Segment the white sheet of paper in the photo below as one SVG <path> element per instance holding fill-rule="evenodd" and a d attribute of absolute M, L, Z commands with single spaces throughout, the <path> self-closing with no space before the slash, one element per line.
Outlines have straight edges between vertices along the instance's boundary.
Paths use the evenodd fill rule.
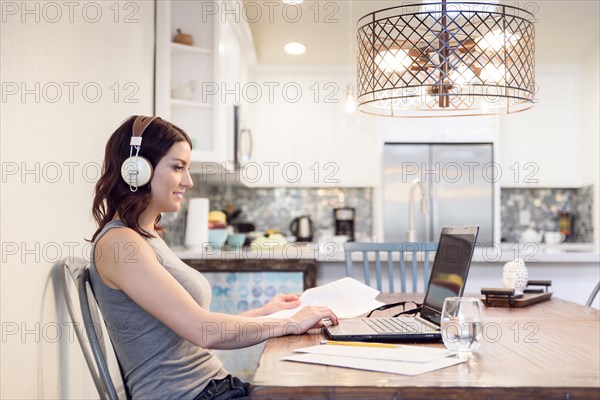
<path fill-rule="evenodd" d="M 329 356 L 341 356 L 355 358 L 401 361 L 416 363 L 425 363 L 453 355 L 452 351 L 442 348 L 436 348 L 417 346 L 400 345 L 394 348 L 382 348 L 362 346 L 344 345 L 317 345 L 315 346 L 307 347 L 294 350 L 294 352 L 315 354 Z"/>
<path fill-rule="evenodd" d="M 339 318 L 352 318 L 365 313 L 384 304 L 374 299 L 379 295 L 379 291 L 364 284 L 350 277 L 346 277 L 324 285 L 306 290 L 300 297 L 301 305 L 293 309 L 287 310 L 282 310 L 272 314 L 267 317 L 285 318 L 295 314 L 302 308 L 310 305 L 330 307 Z"/>
<path fill-rule="evenodd" d="M 385 372 L 389 373 L 413 376 L 452 366 L 467 361 L 456 357 L 447 357 L 441 358 L 425 363 L 416 363 L 400 361 L 369 359 L 341 356 L 304 353 L 285 357 L 281 360 L 334 366 L 373 371 Z"/>

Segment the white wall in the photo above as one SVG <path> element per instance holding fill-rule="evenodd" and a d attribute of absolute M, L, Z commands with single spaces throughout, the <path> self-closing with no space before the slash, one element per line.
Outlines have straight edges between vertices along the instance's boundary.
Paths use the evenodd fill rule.
<path fill-rule="evenodd" d="M 94 228 L 90 213 L 92 194 L 107 138 L 128 115 L 152 113 L 153 89 L 154 3 L 148 1 L 126 2 L 22 2 L 2 1 L 1 18 L 1 148 L 2 186 L 0 195 L 2 258 L 0 290 L 2 323 L 0 399 L 74 398 L 97 397 L 63 306 L 50 274 L 54 262 L 69 255 L 82 256 L 86 238 L 90 238 Z M 22 96 L 22 88 L 31 91 Z"/>
<path fill-rule="evenodd" d="M 599 82 L 600 68 L 600 47 L 596 46 L 594 51 L 589 54 L 589 57 L 583 65 L 582 72 L 582 85 L 581 89 L 582 95 L 582 143 L 581 151 L 583 155 L 582 163 L 583 173 L 583 185 L 593 184 L 594 188 L 594 200 L 593 217 L 595 222 L 594 241 L 597 248 L 600 244 L 600 152 L 600 120 L 599 116 L 600 104 L 600 86 Z"/>

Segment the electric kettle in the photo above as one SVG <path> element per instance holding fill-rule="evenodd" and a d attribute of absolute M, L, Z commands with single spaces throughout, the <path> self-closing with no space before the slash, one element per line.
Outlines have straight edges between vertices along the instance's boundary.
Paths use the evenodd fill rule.
<path fill-rule="evenodd" d="M 313 224 L 311 219 L 307 216 L 301 216 L 294 219 L 291 223 L 289 228 L 292 235 L 296 237 L 296 242 L 308 242 L 312 241 L 313 237 Z"/>

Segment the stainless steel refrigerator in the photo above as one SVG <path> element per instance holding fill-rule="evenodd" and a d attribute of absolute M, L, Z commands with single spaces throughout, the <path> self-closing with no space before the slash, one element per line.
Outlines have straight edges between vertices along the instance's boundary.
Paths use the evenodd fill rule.
<path fill-rule="evenodd" d="M 411 239 L 417 241 L 438 241 L 442 226 L 480 225 L 478 243 L 482 244 L 491 243 L 493 239 L 493 195 L 497 172 L 493 158 L 493 145 L 489 143 L 459 143 L 455 144 L 423 143 L 386 143 L 384 149 L 384 182 L 383 193 L 384 241 L 389 242 L 402 242 Z M 409 207 L 411 195 L 413 199 L 412 214 Z M 411 218 L 414 222 L 413 227 L 409 227 Z"/>

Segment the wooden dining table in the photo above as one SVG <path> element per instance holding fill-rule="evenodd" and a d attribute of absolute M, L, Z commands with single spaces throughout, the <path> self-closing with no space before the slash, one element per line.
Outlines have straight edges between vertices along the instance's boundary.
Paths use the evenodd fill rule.
<path fill-rule="evenodd" d="M 281 358 L 294 354 L 295 349 L 320 344 L 324 337 L 320 330 L 313 330 L 306 334 L 269 339 L 264 349 L 251 385 L 251 399 L 508 399 L 600 399 L 600 310 L 556 298 L 522 308 L 484 307 L 484 330 L 480 347 L 467 362 L 416 376 L 411 376 L 331 366 L 285 361 Z M 420 300 L 422 296 L 411 294 L 382 294 L 378 299 L 387 303 L 402 300 Z M 424 344 L 406 344 L 443 348 L 443 342 Z"/>

